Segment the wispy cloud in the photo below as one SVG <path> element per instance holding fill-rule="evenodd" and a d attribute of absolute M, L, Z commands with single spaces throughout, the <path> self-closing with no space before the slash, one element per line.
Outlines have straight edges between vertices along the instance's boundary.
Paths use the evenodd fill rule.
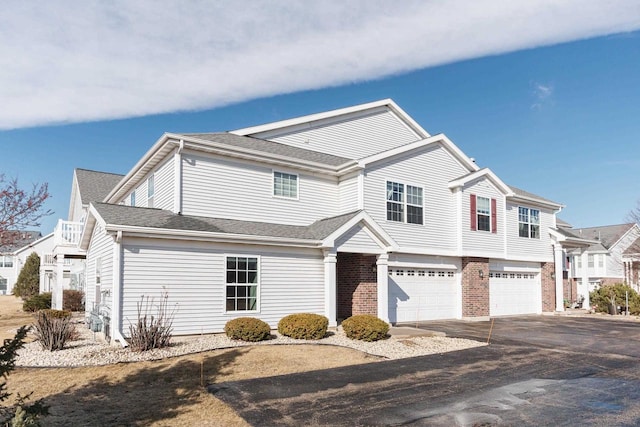
<path fill-rule="evenodd" d="M 552 84 L 545 84 L 536 82 L 532 84 L 533 88 L 533 93 L 534 101 L 530 108 L 534 109 L 539 110 L 548 105 L 553 104 L 553 100 L 554 88 Z"/>
<path fill-rule="evenodd" d="M 399 3 L 382 0 L 323 1 L 285 0 L 207 2 L 203 1 L 82 1 L 30 2 L 6 0 L 0 19 L 0 100 L 0 129 L 55 123 L 138 116 L 155 113 L 208 108 L 258 97 L 360 81 L 460 60 L 596 36 L 640 29 L 640 7 L 636 0 L 613 0 L 606 2 L 571 0 L 532 0 L 524 3 L 507 0 L 445 1 L 405 0 Z"/>

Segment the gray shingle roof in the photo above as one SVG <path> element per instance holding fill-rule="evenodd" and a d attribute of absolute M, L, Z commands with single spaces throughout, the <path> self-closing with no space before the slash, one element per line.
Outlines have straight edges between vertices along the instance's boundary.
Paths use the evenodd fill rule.
<path fill-rule="evenodd" d="M 623 253 L 623 254 L 627 255 L 636 254 L 640 254 L 640 237 L 634 241 Z"/>
<path fill-rule="evenodd" d="M 75 171 L 81 197 L 82 200 L 82 204 L 88 204 L 92 202 L 102 202 L 108 194 L 122 179 L 124 175 L 81 169 L 77 168 Z"/>
<path fill-rule="evenodd" d="M 242 136 L 229 133 L 195 133 L 191 134 L 182 134 L 186 137 L 191 137 L 203 140 L 216 142 L 222 144 L 258 151 L 265 153 L 274 154 L 322 164 L 329 166 L 340 166 L 355 159 L 346 158 L 332 155 L 279 143 L 252 137 Z"/>
<path fill-rule="evenodd" d="M 300 226 L 217 218 L 213 218 L 174 214 L 173 212 L 165 210 L 101 203 L 92 203 L 107 224 L 125 226 L 143 227 L 184 231 L 196 231 L 242 235 L 313 240 L 322 240 L 356 215 L 360 211 L 320 220 L 308 226 Z"/>
<path fill-rule="evenodd" d="M 626 223 L 628 224 L 623 224 L 604 226 L 572 229 L 573 234 L 579 237 L 587 239 L 598 240 L 602 246 L 607 249 L 610 249 L 612 245 L 618 241 L 630 228 L 634 226 L 634 223 Z M 599 243 L 589 248 L 589 250 L 598 250 L 603 248 L 599 248 Z"/>
<path fill-rule="evenodd" d="M 29 244 L 42 237 L 41 233 L 38 231 L 4 231 L 0 237 L 0 253 L 11 253 Z"/>
<path fill-rule="evenodd" d="M 555 202 L 532 193 L 526 191 L 516 187 L 509 185 L 508 185 L 511 190 L 518 196 L 520 196 L 533 199 L 538 200 L 542 202 L 555 204 L 560 205 L 560 203 Z"/>

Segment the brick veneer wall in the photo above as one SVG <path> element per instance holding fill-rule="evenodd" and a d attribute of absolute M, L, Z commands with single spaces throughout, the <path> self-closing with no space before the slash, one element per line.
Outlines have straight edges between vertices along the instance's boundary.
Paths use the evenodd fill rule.
<path fill-rule="evenodd" d="M 337 296 L 337 314 L 339 319 L 345 319 L 356 314 L 368 314 L 377 315 L 377 275 L 371 266 L 376 264 L 376 256 L 350 253 L 337 253 L 337 260 L 336 270 Z"/>
<path fill-rule="evenodd" d="M 486 258 L 462 257 L 462 317 L 478 317 L 489 316 L 489 260 Z M 479 271 L 483 271 L 483 278 L 480 278 Z"/>
<path fill-rule="evenodd" d="M 541 264 L 541 274 L 542 296 L 542 312 L 551 312 L 555 311 L 556 298 L 555 297 L 555 279 L 551 277 L 555 270 L 555 262 L 547 262 Z"/>
<path fill-rule="evenodd" d="M 574 279 L 564 279 L 563 282 L 564 290 L 563 288 L 564 299 L 569 301 L 571 303 L 575 302 L 578 298 L 577 291 L 577 281 Z"/>

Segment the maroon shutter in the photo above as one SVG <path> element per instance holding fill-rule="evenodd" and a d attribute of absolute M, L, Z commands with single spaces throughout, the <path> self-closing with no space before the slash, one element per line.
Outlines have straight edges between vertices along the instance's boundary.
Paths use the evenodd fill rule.
<path fill-rule="evenodd" d="M 474 230 L 473 231 L 477 230 L 477 224 L 476 203 L 476 195 L 471 193 L 470 198 L 470 220 L 471 230 Z"/>
<path fill-rule="evenodd" d="M 491 198 L 491 228 L 492 233 L 497 233 L 497 210 L 496 208 L 497 204 L 496 199 Z"/>

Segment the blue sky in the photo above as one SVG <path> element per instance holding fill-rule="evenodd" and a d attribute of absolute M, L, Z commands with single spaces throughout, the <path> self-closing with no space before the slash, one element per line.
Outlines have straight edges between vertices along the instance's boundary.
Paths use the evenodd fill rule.
<path fill-rule="evenodd" d="M 35 182 L 49 182 L 51 197 L 48 205 L 56 214 L 42 222 L 42 233 L 51 232 L 58 217 L 67 217 L 73 169 L 77 167 L 125 174 L 164 132 L 197 132 L 230 130 L 390 97 L 431 134 L 444 133 L 482 167 L 489 167 L 505 182 L 567 205 L 559 216 L 578 227 L 622 223 L 640 196 L 640 7 L 633 2 L 612 2 L 606 11 L 579 7 L 578 2 L 541 2 L 537 10 L 510 10 L 507 2 L 492 9 L 477 7 L 461 13 L 458 0 L 443 5 L 439 2 L 407 2 L 406 14 L 394 15 L 395 10 L 371 11 L 368 2 L 352 2 L 363 24 L 336 23 L 336 11 L 315 10 L 312 17 L 301 11 L 304 3 L 266 2 L 277 9 L 281 29 L 255 21 L 278 34 L 267 36 L 243 22 L 234 22 L 243 31 L 206 35 L 205 40 L 160 38 L 151 57 L 146 57 L 148 34 L 137 34 L 127 25 L 144 7 L 115 12 L 92 2 L 68 16 L 59 16 L 59 27 L 20 37 L 11 32 L 33 20 L 47 21 L 47 10 L 37 13 L 16 1 L 13 19 L 0 18 L 0 37 L 10 39 L 0 47 L 0 57 L 13 58 L 12 65 L 0 72 L 0 96 L 4 101 L 4 112 L 0 111 L 0 172 L 18 177 L 23 187 Z M 132 39 L 114 48 L 90 49 L 116 29 Z M 75 14 L 85 14 L 86 27 L 65 34 L 64 21 Z M 429 31 L 418 29 L 406 20 L 425 18 L 425 13 L 434 18 Z M 381 22 L 393 29 L 411 28 L 400 35 L 379 34 Z M 110 17 L 105 28 L 90 32 L 91 19 Z M 197 10 L 180 17 L 195 20 L 206 11 Z M 266 12 L 255 6 L 245 14 L 263 16 Z M 104 65 L 112 60 L 122 65 L 121 70 Z M 281 16 L 297 17 L 295 26 Z M 137 23 L 152 28 L 158 22 Z M 489 29 L 476 25 L 481 18 Z M 237 52 L 246 55 L 240 65 Z M 358 40 L 375 40 L 364 46 Z M 167 75 L 148 70 L 164 69 Z M 194 65 L 193 57 L 206 65 Z M 503 28 L 512 21 L 514 28 Z"/>

